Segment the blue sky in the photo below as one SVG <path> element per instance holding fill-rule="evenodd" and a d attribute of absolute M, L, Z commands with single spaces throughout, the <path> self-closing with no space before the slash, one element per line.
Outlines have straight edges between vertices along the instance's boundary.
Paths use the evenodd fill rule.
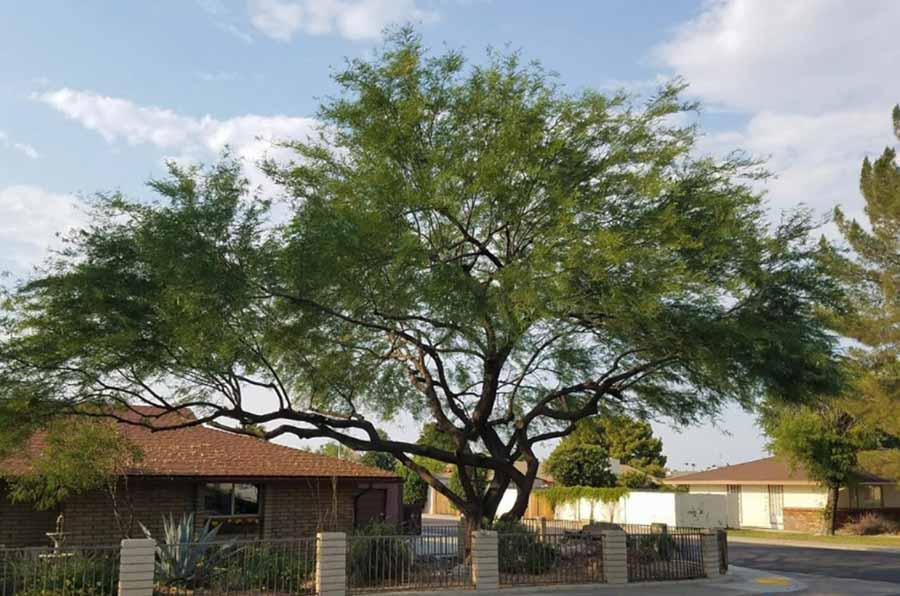
<path fill-rule="evenodd" d="M 569 89 L 622 87 L 640 93 L 675 75 L 687 78 L 692 96 L 704 103 L 702 152 L 720 153 L 738 147 L 767 159 L 777 177 L 766 186 L 773 215 L 802 204 L 826 215 L 836 204 L 857 215 L 862 207 L 855 185 L 860 159 L 892 142 L 888 111 L 900 98 L 896 67 L 900 62 L 900 46 L 895 39 L 900 3 L 888 1 L 797 0 L 787 3 L 747 0 L 588 1 L 438 0 L 161 0 L 153 2 L 36 1 L 0 3 L 0 268 L 21 275 L 43 258 L 56 233 L 83 222 L 76 197 L 103 190 L 119 190 L 141 197 L 147 177 L 160 173 L 166 158 L 210 161 L 228 144 L 250 164 L 271 150 L 271 140 L 300 135 L 311 129 L 318 99 L 334 91 L 329 73 L 347 57 L 363 57 L 377 45 L 381 27 L 400 22 L 417 22 L 428 46 L 463 48 L 472 59 L 481 59 L 485 47 L 510 45 L 555 71 Z M 658 423 L 672 466 L 730 464 L 762 454 L 764 444 L 749 415 L 728 410 L 718 424 L 678 432 Z"/>

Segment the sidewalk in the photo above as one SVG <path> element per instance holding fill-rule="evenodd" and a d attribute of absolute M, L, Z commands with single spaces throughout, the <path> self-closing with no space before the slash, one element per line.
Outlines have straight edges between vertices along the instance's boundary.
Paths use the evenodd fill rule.
<path fill-rule="evenodd" d="M 896 595 L 900 591 L 895 583 L 875 582 L 819 576 L 793 574 L 789 576 L 753 569 L 732 566 L 727 576 L 710 579 L 662 582 L 631 583 L 624 586 L 608 586 L 604 584 L 578 585 L 556 585 L 532 587 L 518 587 L 503 588 L 494 592 L 478 592 L 467 590 L 384 593 L 383 596 L 472 596 L 483 594 L 494 596 L 512 596 L 520 594 L 538 596 L 586 596 L 591 594 L 664 596 L 689 594 L 695 596 L 773 594 L 789 593 L 814 594 L 821 596 L 855 596 L 863 594 L 874 596 Z"/>
<path fill-rule="evenodd" d="M 890 546 L 845 544 L 820 542 L 809 540 L 789 540 L 734 536 L 729 533 L 728 540 L 729 544 L 734 543 L 796 547 L 836 550 L 865 551 L 874 551 L 900 554 L 900 548 Z"/>

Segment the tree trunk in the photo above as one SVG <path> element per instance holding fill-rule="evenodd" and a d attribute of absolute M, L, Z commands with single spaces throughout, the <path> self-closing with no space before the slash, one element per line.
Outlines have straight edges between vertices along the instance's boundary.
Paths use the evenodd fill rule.
<path fill-rule="evenodd" d="M 828 488 L 828 495 L 826 507 L 826 513 L 824 523 L 824 533 L 828 535 L 834 535 L 837 527 L 837 521 L 836 521 L 838 505 L 839 490 L 839 486 L 835 485 Z"/>

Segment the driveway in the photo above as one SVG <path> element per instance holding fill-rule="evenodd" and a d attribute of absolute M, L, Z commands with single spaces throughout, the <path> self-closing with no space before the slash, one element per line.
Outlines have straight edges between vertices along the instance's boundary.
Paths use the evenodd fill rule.
<path fill-rule="evenodd" d="M 891 582 L 900 585 L 900 554 L 895 552 L 875 551 L 859 551 L 828 549 L 809 547 L 782 546 L 769 544 L 746 544 L 729 542 L 728 548 L 730 562 L 740 566 L 790 574 L 795 573 L 840 578 L 849 578 L 872 581 Z"/>

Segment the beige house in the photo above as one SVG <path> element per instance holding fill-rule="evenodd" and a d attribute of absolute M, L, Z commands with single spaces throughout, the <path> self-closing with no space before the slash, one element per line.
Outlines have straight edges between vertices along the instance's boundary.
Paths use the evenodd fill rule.
<path fill-rule="evenodd" d="M 827 489 L 809 478 L 804 470 L 791 465 L 786 461 L 773 456 L 753 461 L 667 478 L 665 482 L 672 485 L 687 486 L 690 493 L 725 495 L 727 504 L 728 526 L 734 528 L 761 528 L 797 531 L 817 531 L 821 528 L 823 512 L 827 503 Z M 849 518 L 865 512 L 876 511 L 888 517 L 900 519 L 900 486 L 894 481 L 861 471 L 852 486 L 840 489 L 838 503 L 838 522 L 842 523 Z"/>

